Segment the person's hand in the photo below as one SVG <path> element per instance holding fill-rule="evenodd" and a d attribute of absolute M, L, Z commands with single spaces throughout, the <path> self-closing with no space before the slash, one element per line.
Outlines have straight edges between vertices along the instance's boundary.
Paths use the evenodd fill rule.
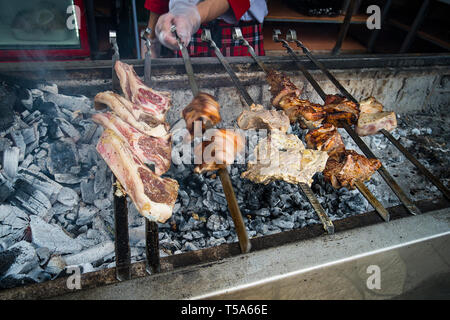
<path fill-rule="evenodd" d="M 159 58 L 160 56 L 161 48 L 161 44 L 158 39 L 159 38 L 155 38 L 150 40 L 151 44 L 150 48 L 150 52 L 151 58 Z"/>
<path fill-rule="evenodd" d="M 174 34 L 171 31 L 171 26 L 175 24 L 177 33 L 180 38 L 182 43 L 186 46 L 188 45 L 192 36 L 198 29 L 201 22 L 201 18 L 196 5 L 192 3 L 183 1 L 171 1 L 168 13 L 160 16 L 156 25 L 155 30 L 157 37 L 161 44 L 173 50 L 178 50 L 178 44 Z"/>

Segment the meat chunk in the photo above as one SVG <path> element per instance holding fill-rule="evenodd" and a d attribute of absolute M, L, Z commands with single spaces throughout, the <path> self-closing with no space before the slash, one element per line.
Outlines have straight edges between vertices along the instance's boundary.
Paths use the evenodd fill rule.
<path fill-rule="evenodd" d="M 357 124 L 355 131 L 361 136 L 374 135 L 382 129 L 389 131 L 394 130 L 397 126 L 397 121 L 395 112 L 380 112 L 378 113 L 362 113 L 359 118 Z"/>
<path fill-rule="evenodd" d="M 133 153 L 139 160 L 145 164 L 155 164 L 155 173 L 158 175 L 162 175 L 170 168 L 171 162 L 171 142 L 170 135 L 164 138 L 154 137 L 145 135 L 124 121 L 115 114 L 107 112 L 108 113 L 99 113 L 92 116 L 93 120 L 101 125 L 106 129 L 112 130 L 118 137 L 124 141 Z"/>
<path fill-rule="evenodd" d="M 378 113 L 383 111 L 383 105 L 373 97 L 370 97 L 365 99 L 360 102 L 360 112 L 363 113 Z"/>
<path fill-rule="evenodd" d="M 324 123 L 327 123 L 339 128 L 343 127 L 342 126 L 342 123 L 347 123 L 348 125 L 352 125 L 356 123 L 357 119 L 353 113 L 347 112 L 336 112 L 338 113 L 333 113 L 327 114 L 324 120 Z"/>
<path fill-rule="evenodd" d="M 381 167 L 381 162 L 377 159 L 369 159 L 352 150 L 346 150 L 342 153 L 336 154 L 328 159 L 325 169 L 323 172 L 325 180 L 331 183 L 334 188 L 338 189 L 344 187 L 351 189 L 354 189 L 354 185 L 356 181 L 368 181 L 374 173 Z"/>
<path fill-rule="evenodd" d="M 326 151 L 330 157 L 340 153 L 344 152 L 345 148 L 342 138 L 337 129 L 337 128 L 330 124 L 324 124 L 323 126 L 317 129 L 309 131 L 306 135 L 305 138 L 308 148 L 314 149 L 322 151 Z"/>
<path fill-rule="evenodd" d="M 190 104 L 183 109 L 182 115 L 185 120 L 187 129 L 192 136 L 194 133 L 194 125 L 195 121 L 201 121 L 202 125 L 202 133 L 207 129 L 212 127 L 221 121 L 221 117 L 219 112 L 220 106 L 218 102 L 210 95 L 206 93 L 201 92 L 192 100 Z"/>
<path fill-rule="evenodd" d="M 139 212 L 145 217 L 150 220 L 164 223 L 172 214 L 173 207 L 177 198 L 179 185 L 176 180 L 168 178 L 161 178 L 155 174 L 149 169 L 130 151 L 125 143 L 111 129 L 106 129 L 103 133 L 97 145 L 97 150 L 103 158 L 119 181 L 124 190 L 131 198 Z"/>
<path fill-rule="evenodd" d="M 326 114 L 323 108 L 320 104 L 314 104 L 307 100 L 302 100 L 292 94 L 283 97 L 279 103 L 279 107 L 285 111 L 289 118 L 291 122 L 296 122 L 300 116 L 307 121 L 320 121 Z"/>
<path fill-rule="evenodd" d="M 101 92 L 96 95 L 94 99 L 94 104 L 96 109 L 102 109 L 106 106 L 110 107 L 120 118 L 138 130 L 147 135 L 157 137 L 165 137 L 168 133 L 167 128 L 167 124 L 163 123 L 160 123 L 155 126 L 153 126 L 143 121 L 137 120 L 133 115 L 132 110 L 134 109 L 134 105 L 129 101 L 125 98 L 111 91 L 107 91 L 105 92 Z"/>
<path fill-rule="evenodd" d="M 132 66 L 120 61 L 117 61 L 114 67 L 120 82 L 122 90 L 126 98 L 139 108 L 139 116 L 138 120 L 142 118 L 155 119 L 156 121 L 163 122 L 165 121 L 165 115 L 171 104 L 170 92 L 160 92 L 147 87 L 140 79 Z"/>
<path fill-rule="evenodd" d="M 279 103 L 284 96 L 293 94 L 294 96 L 298 96 L 301 94 L 301 90 L 294 85 L 291 81 L 284 73 L 273 70 L 270 70 L 267 75 L 267 80 L 270 86 L 270 91 L 272 95 L 272 104 L 275 106 L 279 106 Z"/>
<path fill-rule="evenodd" d="M 244 150 L 245 146 L 245 139 L 233 130 L 221 129 L 211 130 L 207 131 L 209 136 L 205 136 L 206 139 L 210 138 L 209 141 L 204 141 L 196 146 L 194 150 L 195 156 L 195 163 L 200 163 L 193 171 L 197 173 L 200 173 L 217 170 L 221 168 L 225 168 L 226 166 L 234 163 L 237 154 Z"/>
<path fill-rule="evenodd" d="M 328 95 L 325 100 L 324 110 L 327 114 L 326 117 L 325 122 L 333 125 L 339 128 L 339 121 L 345 121 L 350 125 L 355 124 L 359 116 L 360 112 L 359 108 L 357 104 L 349 100 L 344 97 L 337 95 Z"/>
<path fill-rule="evenodd" d="M 266 138 L 261 140 L 256 147 L 254 151 L 254 161 L 249 162 L 247 170 L 240 177 L 248 179 L 256 183 L 260 183 L 267 184 L 273 181 L 280 180 L 295 184 L 304 183 L 311 185 L 313 176 L 318 172 L 322 172 L 324 170 L 328 157 L 326 152 L 308 149 L 306 149 L 300 139 L 294 135 L 289 135 L 279 132 L 273 132 Z"/>
<path fill-rule="evenodd" d="M 269 110 L 265 110 L 263 106 L 253 104 L 250 108 L 250 110 L 245 109 L 237 119 L 238 126 L 244 130 L 255 129 L 259 129 L 278 130 L 285 133 L 290 127 L 290 122 L 288 116 L 282 111 Z"/>

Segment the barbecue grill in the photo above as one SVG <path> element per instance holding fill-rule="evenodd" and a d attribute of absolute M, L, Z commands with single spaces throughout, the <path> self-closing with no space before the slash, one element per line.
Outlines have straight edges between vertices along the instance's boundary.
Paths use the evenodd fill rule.
<path fill-rule="evenodd" d="M 0 298 L 46 298 L 63 296 L 67 298 L 119 297 L 140 298 L 319 298 L 378 297 L 387 298 L 415 293 L 426 281 L 428 286 L 436 288 L 446 283 L 443 279 L 448 279 L 450 216 L 449 203 L 438 190 L 432 199 L 417 201 L 408 207 L 400 205 L 385 208 L 391 220 L 387 223 L 375 212 L 368 212 L 332 222 L 335 234 L 325 227 L 326 222 L 292 230 L 250 239 L 252 251 L 243 255 L 237 242 L 222 244 L 218 246 L 159 258 L 158 229 L 155 223 L 146 221 L 146 262 L 131 263 L 128 236 L 127 204 L 125 198 L 114 197 L 116 241 L 116 267 L 82 274 L 82 290 L 73 292 L 66 287 L 66 278 L 0 291 Z M 199 86 L 216 95 L 222 107 L 223 122 L 232 127 L 244 104 L 254 101 L 269 106 L 268 88 L 260 65 L 291 73 L 291 79 L 308 87 L 308 82 L 292 67 L 293 63 L 299 63 L 314 76 L 320 86 L 329 92 L 334 92 L 328 81 L 308 58 L 298 57 L 292 58 L 261 57 L 256 65 L 252 59 L 243 57 L 226 59 L 231 66 L 225 67 L 239 71 L 234 79 L 229 78 L 216 58 L 204 58 L 192 59 Z M 431 89 L 410 83 L 405 79 L 420 79 L 421 83 L 437 83 L 441 81 L 439 94 L 446 96 L 447 100 L 435 97 L 436 104 L 440 101 L 448 106 L 448 89 L 443 86 L 449 71 L 450 58 L 445 55 L 427 56 L 402 55 L 398 56 L 359 56 L 319 59 L 324 65 L 339 72 L 334 72 L 356 96 L 368 93 L 358 82 L 370 83 L 375 88 L 384 80 L 384 85 L 376 95 L 381 100 L 399 103 L 390 88 L 400 88 L 404 91 L 419 90 L 424 94 Z M 57 83 L 63 92 L 92 96 L 101 90 L 118 89 L 114 73 L 111 80 L 111 61 L 93 61 L 89 62 L 57 62 L 36 66 L 29 64 L 5 64 L 0 66 L 0 72 L 6 80 L 23 85 L 45 81 Z M 178 120 L 181 108 L 187 105 L 193 95 L 187 89 L 184 62 L 177 59 L 152 60 L 152 86 L 173 91 L 175 104 L 167 119 L 173 124 Z M 382 276 L 387 275 L 380 292 L 366 288 L 367 269 L 370 265 L 380 266 Z M 397 112 L 415 112 L 423 106 L 417 96 L 409 99 L 411 108 L 400 104 Z M 124 61 L 133 65 L 138 73 L 145 74 L 143 61 Z M 236 77 L 245 92 L 241 100 L 235 88 Z M 306 90 L 310 101 L 318 101 L 318 96 L 312 91 Z M 397 180 L 403 193 L 408 183 L 398 176 Z M 118 49 L 114 58 L 118 60 Z"/>

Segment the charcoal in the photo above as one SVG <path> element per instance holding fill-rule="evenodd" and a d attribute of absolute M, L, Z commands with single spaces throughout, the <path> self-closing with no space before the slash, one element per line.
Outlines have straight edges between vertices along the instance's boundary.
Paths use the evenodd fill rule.
<path fill-rule="evenodd" d="M 48 128 L 47 125 L 40 125 L 38 128 L 40 138 L 41 137 L 46 137 L 48 132 Z"/>
<path fill-rule="evenodd" d="M 44 121 L 47 123 L 52 119 L 55 117 L 60 117 L 65 115 L 61 112 L 61 110 L 55 103 L 51 102 L 40 101 L 40 102 L 35 103 L 35 109 L 48 117 L 44 117 Z"/>
<path fill-rule="evenodd" d="M 59 90 L 57 85 L 53 83 L 52 84 L 46 83 L 41 83 L 37 85 L 37 89 L 35 90 L 38 90 L 44 93 L 47 93 L 58 94 Z"/>
<path fill-rule="evenodd" d="M 263 208 L 254 212 L 255 215 L 260 216 L 266 217 L 270 216 L 270 210 L 267 208 Z"/>
<path fill-rule="evenodd" d="M 90 99 L 84 96 L 70 96 L 59 94 L 52 93 L 48 92 L 44 92 L 44 97 L 45 101 L 54 103 L 59 106 L 67 109 L 71 111 L 80 111 L 84 113 L 88 113 L 92 111 Z"/>
<path fill-rule="evenodd" d="M 40 111 L 36 110 L 34 112 L 30 114 L 25 117 L 22 114 L 22 118 L 24 122 L 31 126 L 32 124 L 37 123 L 42 119 L 42 115 L 41 115 Z"/>
<path fill-rule="evenodd" d="M 14 193 L 14 190 L 13 183 L 10 181 L 4 176 L 2 170 L 0 173 L 0 202 L 3 202 L 8 198 Z"/>
<path fill-rule="evenodd" d="M 78 195 L 73 189 L 65 187 L 63 187 L 58 194 L 57 199 L 59 202 L 69 207 L 73 207 L 78 204 L 79 200 L 79 196 Z"/>
<path fill-rule="evenodd" d="M 20 168 L 18 174 L 20 178 L 26 181 L 32 185 L 37 189 L 41 191 L 51 200 L 56 199 L 56 197 L 62 188 L 62 186 L 58 183 L 49 178 L 45 175 L 37 171 L 32 170 L 24 168 Z"/>
<path fill-rule="evenodd" d="M 26 150 L 25 151 L 25 155 L 26 155 L 33 151 L 38 147 L 39 147 L 39 131 L 37 127 L 37 124 L 34 124 L 32 128 L 33 130 L 33 137 L 34 137 L 31 143 L 27 144 Z"/>
<path fill-rule="evenodd" d="M 228 236 L 230 233 L 230 231 L 228 230 L 222 230 L 220 231 L 213 231 L 212 234 L 215 238 L 220 238 Z"/>
<path fill-rule="evenodd" d="M 182 238 L 190 241 L 194 239 L 192 233 L 189 232 L 183 235 L 182 234 Z"/>
<path fill-rule="evenodd" d="M 29 212 L 34 215 L 45 216 L 48 212 L 51 207 L 51 203 L 47 196 L 28 182 L 19 178 L 14 185 L 15 192 L 11 196 L 11 203 L 25 209 Z"/>
<path fill-rule="evenodd" d="M 29 225 L 29 220 L 28 216 L 25 212 L 18 208 L 10 205 L 0 205 L 0 239 L 6 240 L 10 244 L 23 239 L 26 232 L 26 230 Z"/>
<path fill-rule="evenodd" d="M 25 241 L 20 241 L 6 250 L 6 251 L 0 253 L 0 279 L 6 277 L 10 275 L 25 274 L 33 269 L 38 266 L 39 261 L 34 248 L 33 245 Z"/>
<path fill-rule="evenodd" d="M 83 202 L 89 204 L 93 204 L 97 197 L 95 192 L 94 191 L 94 181 L 91 179 L 84 179 L 80 184 L 81 194 Z"/>
<path fill-rule="evenodd" d="M 223 244 L 227 242 L 225 239 L 226 238 L 216 238 L 213 237 L 209 238 L 208 242 L 210 246 L 217 246 Z"/>
<path fill-rule="evenodd" d="M 54 119 L 54 120 L 63 133 L 68 137 L 72 139 L 75 143 L 79 141 L 81 137 L 81 136 L 80 132 L 69 122 L 67 120 L 58 117 Z"/>
<path fill-rule="evenodd" d="M 32 235 L 32 243 L 40 247 L 46 247 L 50 250 L 51 254 L 63 254 L 79 252 L 82 248 L 81 244 L 74 239 L 68 236 L 63 230 L 60 226 L 52 224 L 46 222 L 38 216 L 31 216 L 30 219 L 31 219 L 30 224 Z"/>
<path fill-rule="evenodd" d="M 29 144 L 35 141 L 36 139 L 35 131 L 33 127 L 28 127 L 30 128 L 24 129 L 21 131 L 24 141 L 25 144 Z"/>
<path fill-rule="evenodd" d="M 59 255 L 56 255 L 51 257 L 46 266 L 45 271 L 51 274 L 56 275 L 60 274 L 64 269 L 66 266 L 66 264 L 63 258 Z"/>
<path fill-rule="evenodd" d="M 39 98 L 43 98 L 43 92 L 41 90 L 34 88 L 35 89 L 31 89 L 30 92 L 32 96 L 33 99 L 36 100 Z"/>
<path fill-rule="evenodd" d="M 184 248 L 183 249 L 187 251 L 194 251 L 199 250 L 197 246 L 196 246 L 192 243 L 187 241 L 184 245 Z"/>
<path fill-rule="evenodd" d="M 24 158 L 26 149 L 26 145 L 24 141 L 24 138 L 19 130 L 17 130 L 11 132 L 11 137 L 16 147 L 17 146 L 20 150 L 20 155 L 19 159 L 21 162 Z"/>
<path fill-rule="evenodd" d="M 57 140 L 66 136 L 64 134 L 62 131 L 53 119 L 52 119 L 47 122 L 48 126 L 48 136 L 52 139 Z"/>
<path fill-rule="evenodd" d="M 98 199 L 94 200 L 94 204 L 98 209 L 103 210 L 111 207 L 112 205 L 112 203 L 110 199 L 106 198 L 104 199 Z"/>
<path fill-rule="evenodd" d="M 8 138 L 0 137 L 0 152 L 2 152 L 10 147 L 11 147 L 12 143 Z"/>
<path fill-rule="evenodd" d="M 80 123 L 83 127 L 84 129 L 80 142 L 85 143 L 90 143 L 97 129 L 97 125 L 94 123 L 90 121 L 81 121 Z"/>
<path fill-rule="evenodd" d="M 62 139 L 51 144 L 49 152 L 49 156 L 47 160 L 47 166 L 49 173 L 53 175 L 57 173 L 70 173 L 71 167 L 79 167 L 79 158 L 76 146 L 73 141 L 66 139 Z"/>
<path fill-rule="evenodd" d="M 105 190 L 105 188 L 107 185 L 106 181 L 107 179 L 107 167 L 105 163 L 102 163 L 96 171 L 95 173 L 94 186 L 94 192 L 97 194 Z"/>
<path fill-rule="evenodd" d="M 69 173 L 55 173 L 54 175 L 55 181 L 65 184 L 77 184 L 81 182 L 82 181 L 82 177 Z"/>
<path fill-rule="evenodd" d="M 16 101 L 16 96 L 13 89 L 0 84 L 0 115 L 1 113 L 0 122 L 0 131 L 7 131 L 10 127 L 14 125 L 14 114 L 13 107 Z"/>
<path fill-rule="evenodd" d="M 41 266 L 45 264 L 49 261 L 50 257 L 50 251 L 48 248 L 44 247 L 41 247 L 36 249 L 36 253 L 38 257 L 39 261 L 39 263 Z"/>
<path fill-rule="evenodd" d="M 92 222 L 94 216 L 99 210 L 99 209 L 93 206 L 86 206 L 84 207 L 80 207 L 78 211 L 78 217 L 76 223 L 79 226 L 81 226 Z"/>
<path fill-rule="evenodd" d="M 188 207 L 189 205 L 190 200 L 189 196 L 186 191 L 182 190 L 179 190 L 179 193 L 178 193 L 184 207 Z"/>
<path fill-rule="evenodd" d="M 11 180 L 15 178 L 18 170 L 18 167 L 20 155 L 20 149 L 16 147 L 11 147 L 7 149 L 6 149 L 3 154 L 3 166 L 4 174 Z"/>
<path fill-rule="evenodd" d="M 229 224 L 227 220 L 221 216 L 216 214 L 212 214 L 208 219 L 206 225 L 209 230 L 214 231 L 221 231 L 225 230 L 229 228 Z"/>

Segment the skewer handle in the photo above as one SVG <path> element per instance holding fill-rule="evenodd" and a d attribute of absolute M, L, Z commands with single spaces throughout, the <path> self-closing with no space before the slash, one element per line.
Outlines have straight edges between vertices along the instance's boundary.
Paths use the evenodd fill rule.
<path fill-rule="evenodd" d="M 308 185 L 304 183 L 300 183 L 300 186 L 302 190 L 307 197 L 309 201 L 318 215 L 322 223 L 325 230 L 329 234 L 334 234 L 334 226 L 331 220 L 328 216 L 316 197 L 311 189 Z"/>
<path fill-rule="evenodd" d="M 251 249 L 251 245 L 239 207 L 237 201 L 232 185 L 230 177 L 227 168 L 222 168 L 217 171 L 221 180 L 230 213 L 233 220 L 238 237 L 241 250 L 242 253 L 248 253 Z"/>
<path fill-rule="evenodd" d="M 359 180 L 355 182 L 355 184 L 358 189 L 369 202 L 376 211 L 382 218 L 384 221 L 389 222 L 390 218 L 390 214 L 389 213 L 383 206 L 374 196 L 363 182 Z"/>

